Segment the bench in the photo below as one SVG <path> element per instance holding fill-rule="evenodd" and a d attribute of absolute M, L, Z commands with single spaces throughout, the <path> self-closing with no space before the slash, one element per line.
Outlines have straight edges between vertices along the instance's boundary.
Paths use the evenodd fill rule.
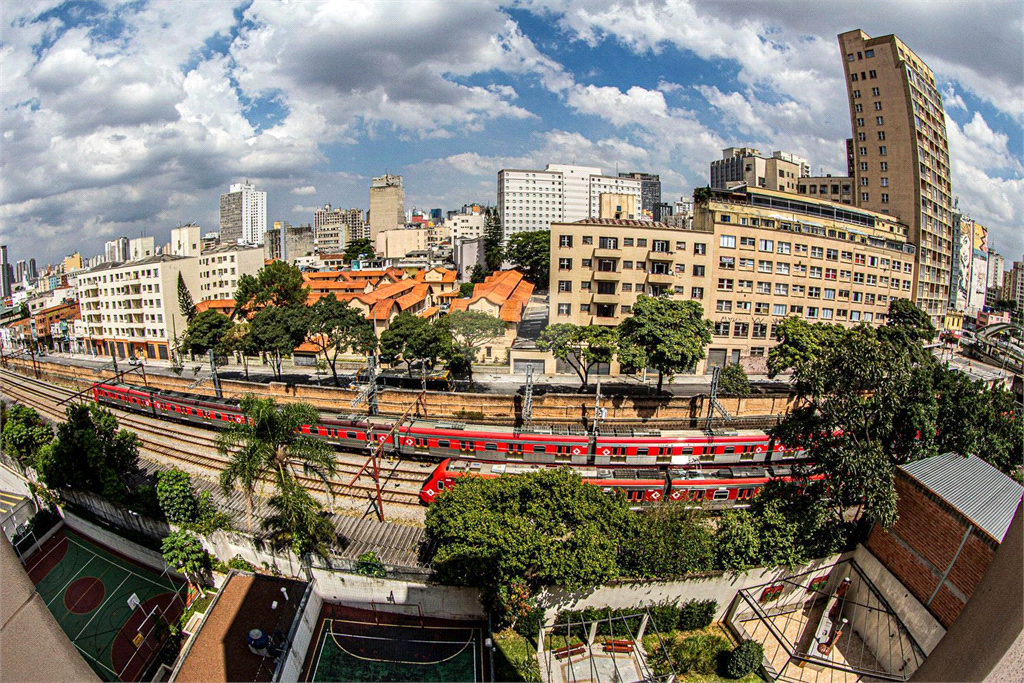
<path fill-rule="evenodd" d="M 555 658 L 560 660 L 584 653 L 586 649 L 584 645 L 578 644 L 559 648 L 553 651 Z"/>
<path fill-rule="evenodd" d="M 610 640 L 604 642 L 603 647 L 604 652 L 621 653 L 632 653 L 635 645 L 633 641 L 629 640 Z"/>

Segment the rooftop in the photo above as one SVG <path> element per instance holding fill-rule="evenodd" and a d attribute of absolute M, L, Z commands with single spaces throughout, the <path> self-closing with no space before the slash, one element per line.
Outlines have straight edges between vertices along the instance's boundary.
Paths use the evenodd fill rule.
<path fill-rule="evenodd" d="M 925 488 L 939 497 L 998 542 L 1002 542 L 1024 492 L 1024 487 L 985 461 L 973 455 L 965 457 L 951 452 L 903 465 L 899 468 Z"/>

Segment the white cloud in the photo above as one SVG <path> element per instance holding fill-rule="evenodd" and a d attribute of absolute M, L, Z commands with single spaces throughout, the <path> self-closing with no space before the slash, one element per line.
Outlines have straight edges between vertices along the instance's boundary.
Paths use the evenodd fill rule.
<path fill-rule="evenodd" d="M 297 195 L 312 195 L 316 194 L 316 187 L 311 185 L 306 186 L 298 187 L 292 189 L 290 193 Z"/>

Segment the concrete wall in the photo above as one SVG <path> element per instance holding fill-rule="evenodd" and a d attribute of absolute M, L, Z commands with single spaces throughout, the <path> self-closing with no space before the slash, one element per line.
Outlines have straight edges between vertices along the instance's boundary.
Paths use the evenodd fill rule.
<path fill-rule="evenodd" d="M 185 581 L 184 575 L 170 569 L 160 553 L 132 542 L 75 515 L 67 510 L 63 512 L 66 525 L 75 531 L 133 560 L 149 567 L 158 572 L 163 572 Z"/>
<path fill-rule="evenodd" d="M 282 575 L 307 580 L 300 561 L 292 552 L 276 553 L 268 547 L 260 547 L 251 537 L 240 534 L 222 531 L 216 531 L 211 534 L 200 537 L 206 550 L 225 563 L 237 555 L 249 562 L 259 569 L 276 568 Z"/>
<path fill-rule="evenodd" d="M 309 648 L 316 646 L 316 630 L 323 601 L 316 588 L 315 582 L 311 587 L 308 599 L 301 615 L 299 623 L 292 639 L 292 643 L 280 673 L 278 680 L 284 683 L 297 683 L 301 675 L 303 664 Z"/>
<path fill-rule="evenodd" d="M 479 599 L 479 591 L 473 588 L 444 586 L 373 578 L 333 571 L 314 567 L 313 572 L 317 591 L 325 602 L 344 604 L 365 609 L 371 601 L 380 603 L 385 610 L 416 614 L 415 605 L 419 605 L 424 615 L 455 619 L 485 619 L 486 615 Z M 406 609 L 396 607 L 406 605 Z"/>
<path fill-rule="evenodd" d="M 840 559 L 841 555 L 835 555 L 792 568 L 754 569 L 744 573 L 715 572 L 685 580 L 669 582 L 642 582 L 613 584 L 583 591 L 569 592 L 559 588 L 548 588 L 539 595 L 540 604 L 546 607 L 545 618 L 550 622 L 560 609 L 582 609 L 588 607 L 606 607 L 620 608 L 651 605 L 664 601 L 677 601 L 681 604 L 691 600 L 717 600 L 718 608 L 715 619 L 721 619 L 738 591 L 750 587 L 833 564 Z"/>
<path fill-rule="evenodd" d="M 891 572 L 863 545 L 858 544 L 853 554 L 853 558 L 868 579 L 875 585 L 926 655 L 930 653 L 945 634 L 946 630 L 903 583 Z"/>

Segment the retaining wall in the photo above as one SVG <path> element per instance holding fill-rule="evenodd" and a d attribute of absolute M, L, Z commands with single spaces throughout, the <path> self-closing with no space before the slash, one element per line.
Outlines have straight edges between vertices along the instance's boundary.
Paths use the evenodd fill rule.
<path fill-rule="evenodd" d="M 658 421 L 691 422 L 702 427 L 708 408 L 706 395 L 686 397 L 662 395 L 653 396 L 611 396 L 602 398 L 602 406 L 608 410 L 604 422 L 609 425 Z M 418 407 L 419 414 L 439 418 L 467 421 L 481 420 L 478 414 L 482 413 L 488 422 L 514 424 L 521 415 L 523 397 L 491 394 L 427 392 Z M 358 392 L 342 388 L 298 385 L 275 382 L 267 384 L 232 380 L 221 380 L 224 397 L 237 398 L 249 394 L 274 398 L 281 402 L 307 402 L 322 410 L 345 414 L 364 411 L 366 406 L 350 407 Z M 538 423 L 583 423 L 593 415 L 594 397 L 580 394 L 545 393 L 533 397 L 533 422 Z M 734 418 L 769 418 L 784 415 L 794 407 L 794 399 L 788 394 L 767 394 L 742 398 L 720 397 L 719 402 Z M 53 363 L 37 358 L 38 378 L 45 381 L 81 390 L 112 376 L 112 371 Z M 194 379 L 186 373 L 182 377 L 153 374 L 147 375 L 148 384 L 156 389 L 176 391 L 201 396 L 214 396 L 212 385 L 208 382 L 192 388 Z M 389 388 L 379 394 L 378 402 L 381 414 L 401 414 L 417 403 L 418 391 Z M 30 376 L 36 375 L 31 361 L 18 358 L 6 361 L 12 370 Z M 139 381 L 142 377 L 129 376 L 129 381 Z"/>
<path fill-rule="evenodd" d="M 117 552 L 158 572 L 164 572 L 182 580 L 186 580 L 183 575 L 169 568 L 160 553 L 137 544 L 79 517 L 70 511 L 62 510 L 66 526 L 77 532 Z"/>
<path fill-rule="evenodd" d="M 300 619 L 278 679 L 282 683 L 297 683 L 300 678 L 304 661 L 310 647 L 315 647 L 316 630 L 318 625 L 319 615 L 323 604 L 323 600 L 316 589 L 316 584 L 312 583 L 309 597 L 301 614 Z"/>

